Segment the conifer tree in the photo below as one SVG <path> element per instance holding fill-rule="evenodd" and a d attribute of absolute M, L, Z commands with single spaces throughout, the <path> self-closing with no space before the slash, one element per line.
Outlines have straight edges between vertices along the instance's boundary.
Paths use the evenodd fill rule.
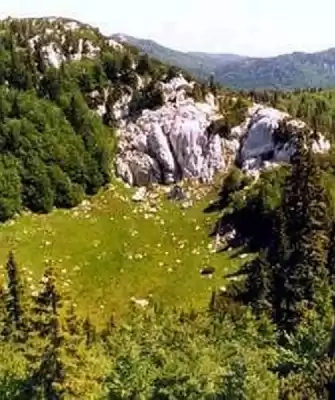
<path fill-rule="evenodd" d="M 96 339 L 96 330 L 89 317 L 89 315 L 85 320 L 83 324 L 83 330 L 85 338 L 85 342 L 87 347 L 91 346 L 95 341 Z"/>
<path fill-rule="evenodd" d="M 35 318 L 34 330 L 31 339 L 33 349 L 27 357 L 31 366 L 31 372 L 24 389 L 24 395 L 29 398 L 61 399 L 66 398 L 83 398 L 83 392 L 85 385 L 85 356 L 85 349 L 87 349 L 83 332 L 83 326 L 76 314 L 74 305 L 64 306 L 70 302 L 70 296 L 61 296 L 58 287 L 56 278 L 52 268 L 48 268 L 42 279 L 43 287 L 36 299 L 33 310 Z"/>
<path fill-rule="evenodd" d="M 335 287 L 335 221 L 333 221 L 329 239 L 329 244 L 327 262 L 327 266 L 330 284 L 334 291 Z"/>
<path fill-rule="evenodd" d="M 262 251 L 259 257 L 258 257 L 248 266 L 249 270 L 246 281 L 246 293 L 248 302 L 252 303 L 254 310 L 258 313 L 269 312 L 271 309 L 270 297 L 271 293 L 271 266 L 268 260 L 266 251 Z"/>
<path fill-rule="evenodd" d="M 297 150 L 292 162 L 292 172 L 287 181 L 284 193 L 283 204 L 284 222 L 289 243 L 290 252 L 284 260 L 279 260 L 281 273 L 276 275 L 273 283 L 274 287 L 280 286 L 280 282 L 283 286 L 282 291 L 282 302 L 278 305 L 276 322 L 288 331 L 294 330 L 306 310 L 313 309 L 320 312 L 324 309 L 328 310 L 328 307 L 323 305 L 329 304 L 331 294 L 326 266 L 326 260 L 328 245 L 327 239 L 329 234 L 329 201 L 322 182 L 320 169 L 312 152 L 312 148 L 307 131 L 298 136 Z M 281 279 L 278 283 L 279 275 Z"/>
<path fill-rule="evenodd" d="M 297 134 L 296 151 L 292 159 L 292 169 L 290 174 L 287 178 L 283 192 L 282 203 L 278 212 L 270 245 L 265 254 L 261 255 L 248 271 L 247 284 L 249 295 L 248 301 L 256 308 L 260 308 L 266 304 L 270 309 L 274 320 L 282 331 L 293 332 L 305 316 L 306 311 L 312 310 L 327 319 L 329 313 L 332 295 L 332 289 L 329 283 L 329 278 L 327 262 L 331 216 L 330 211 L 330 202 L 322 181 L 321 171 L 312 151 L 312 145 L 309 138 L 309 132 L 305 131 Z"/>
<path fill-rule="evenodd" d="M 65 370 L 64 363 L 61 356 L 61 349 L 64 339 L 61 327 L 60 318 L 61 297 L 56 287 L 56 281 L 52 268 L 48 268 L 45 273 L 42 279 L 43 288 L 35 299 L 35 303 L 33 308 L 34 318 L 34 330 L 33 335 L 38 336 L 31 338 L 33 344 L 38 348 L 33 350 L 35 352 L 27 355 L 31 368 L 31 372 L 25 386 L 22 394 L 23 398 L 43 398 L 55 400 L 64 398 L 64 389 L 63 385 L 65 378 Z"/>
<path fill-rule="evenodd" d="M 18 268 L 13 252 L 10 252 L 6 266 L 8 285 L 7 292 L 5 298 L 6 316 L 5 320 L 4 335 L 8 337 L 9 336 L 13 335 L 19 339 L 21 339 L 26 327 L 26 323 L 23 304 L 24 292 Z"/>
<path fill-rule="evenodd" d="M 43 48 L 41 41 L 36 41 L 34 47 L 34 56 L 38 71 L 42 74 L 43 74 L 46 72 L 47 66 L 44 53 Z"/>
<path fill-rule="evenodd" d="M 144 54 L 139 57 L 139 58 L 136 70 L 138 74 L 143 75 L 150 74 L 152 70 L 152 64 L 147 54 Z"/>

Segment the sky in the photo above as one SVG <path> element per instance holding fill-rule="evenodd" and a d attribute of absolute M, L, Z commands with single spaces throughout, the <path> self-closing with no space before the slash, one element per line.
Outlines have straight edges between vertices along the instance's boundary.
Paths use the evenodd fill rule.
<path fill-rule="evenodd" d="M 0 14 L 1 19 L 7 17 L 60 16 L 77 19 L 98 27 L 104 34 L 123 33 L 138 37 L 152 39 L 166 46 L 183 51 L 197 51 L 229 53 L 263 57 L 296 51 L 314 52 L 335 46 L 335 0 L 329 0 L 189 0 L 24 0 L 8 0 L 1 3 Z"/>

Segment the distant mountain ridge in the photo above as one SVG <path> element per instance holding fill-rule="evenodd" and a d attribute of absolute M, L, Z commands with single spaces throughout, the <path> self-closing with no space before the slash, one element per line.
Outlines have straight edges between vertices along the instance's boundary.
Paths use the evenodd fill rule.
<path fill-rule="evenodd" d="M 161 61 L 178 67 L 184 69 L 202 79 L 206 79 L 218 69 L 219 67 L 232 62 L 240 61 L 246 58 L 246 57 L 235 54 L 225 53 L 220 54 L 201 52 L 183 52 L 169 48 L 149 39 L 142 39 L 119 33 L 112 35 L 112 39 L 113 39 L 121 43 L 125 42 L 130 44 L 151 56 Z"/>
<path fill-rule="evenodd" d="M 326 50 L 313 53 L 295 52 L 267 58 L 241 56 L 236 54 L 218 54 L 202 52 L 181 52 L 161 45 L 153 40 L 141 39 L 122 34 L 112 35 L 116 41 L 127 42 L 163 62 L 177 66 L 186 70 L 201 79 L 207 79 L 212 73 L 218 82 L 225 86 L 231 87 L 235 89 L 244 89 L 248 90 L 259 89 L 289 89 L 316 87 L 325 88 L 335 86 L 335 47 Z"/>
<path fill-rule="evenodd" d="M 269 89 L 290 89 L 316 87 L 327 88 L 335 86 L 335 48 L 331 48 L 323 51 L 312 53 L 297 52 L 266 58 L 249 58 L 237 63 L 230 63 L 216 68 L 214 73 L 217 80 L 224 85 L 235 88 L 250 89 L 260 88 Z"/>

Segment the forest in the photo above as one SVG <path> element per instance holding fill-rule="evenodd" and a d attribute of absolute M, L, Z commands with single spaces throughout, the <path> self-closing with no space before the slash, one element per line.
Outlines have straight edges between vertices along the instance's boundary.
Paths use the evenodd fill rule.
<path fill-rule="evenodd" d="M 135 308 L 121 319 L 110 318 L 98 326 L 89 315 L 79 314 L 65 274 L 48 264 L 36 287 L 23 261 L 18 263 L 15 251 L 10 252 L 3 268 L 4 278 L 0 283 L 0 399 L 70 399 L 161 400 L 190 399 L 219 400 L 320 399 L 335 398 L 335 330 L 334 326 L 335 264 L 335 154 L 315 155 L 311 149 L 312 133 L 307 129 L 297 133 L 296 151 L 290 164 L 264 173 L 254 185 L 235 167 L 223 180 L 218 203 L 223 221 L 236 229 L 244 246 L 255 256 L 243 264 L 225 290 L 208 292 L 208 306 L 204 309 L 168 308 L 156 301 L 146 309 Z M 26 211 L 45 215 L 55 208 L 73 208 L 103 188 L 113 179 L 112 175 L 117 123 L 114 107 L 126 92 L 135 91 L 130 109 L 135 114 L 146 108 L 154 108 L 162 104 L 162 95 L 154 83 L 176 76 L 180 71 L 151 59 L 130 46 L 120 52 L 97 32 L 82 24 L 77 31 L 65 30 L 63 20 L 48 21 L 42 20 L 8 20 L 0 22 L 0 220 L 4 222 Z M 210 89 L 222 99 L 221 107 L 225 114 L 224 131 L 239 123 L 251 100 L 271 105 L 306 121 L 315 130 L 324 131 L 334 143 L 335 90 L 308 89 L 291 92 L 270 91 L 234 92 L 217 86 L 211 78 L 207 84 L 195 84 L 192 96 L 201 101 Z M 58 69 L 47 62 L 45 52 L 51 41 L 65 55 Z M 278 130 L 278 136 L 288 134 L 284 123 Z M 98 57 L 91 58 L 92 42 L 98 50 Z M 105 103 L 101 119 L 94 110 Z M 51 25 L 53 34 L 44 33 Z M 80 51 L 81 59 L 73 59 Z"/>

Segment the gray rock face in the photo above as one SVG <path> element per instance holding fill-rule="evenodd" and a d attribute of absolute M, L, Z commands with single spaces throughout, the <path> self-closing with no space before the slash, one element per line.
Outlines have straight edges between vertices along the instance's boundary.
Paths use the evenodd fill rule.
<path fill-rule="evenodd" d="M 145 110 L 135 123 L 129 123 L 120 133 L 119 149 L 116 162 L 116 170 L 118 175 L 131 185 L 141 185 L 147 182 L 155 182 L 172 183 L 184 178 L 196 178 L 209 182 L 217 172 L 226 168 L 227 164 L 225 157 L 229 155 L 229 147 L 226 155 L 226 142 L 217 135 L 212 137 L 207 134 L 207 129 L 211 122 L 219 117 L 211 95 L 206 103 L 195 103 L 193 99 L 185 97 L 185 88 L 192 86 L 180 76 L 167 84 L 162 84 L 163 91 L 166 103 L 156 111 Z"/>
<path fill-rule="evenodd" d="M 208 128 L 212 122 L 221 117 L 217 110 L 213 96 L 209 95 L 205 103 L 197 103 L 191 98 L 186 98 L 185 89 L 193 86 L 183 78 L 179 77 L 166 84 L 161 84 L 165 100 L 165 104 L 157 110 L 144 110 L 139 118 L 134 122 L 126 123 L 120 128 L 118 150 L 116 161 L 116 172 L 123 180 L 132 185 L 142 186 L 151 183 L 173 183 L 185 178 L 193 178 L 208 182 L 212 180 L 215 174 L 220 171 L 225 171 L 233 162 L 238 161 L 244 171 L 250 175 L 257 177 L 262 169 L 274 167 L 283 162 L 288 162 L 294 151 L 294 134 L 284 142 L 276 140 L 275 133 L 281 121 L 285 120 L 288 126 L 299 129 L 304 128 L 305 123 L 292 118 L 286 113 L 270 107 L 255 105 L 249 109 L 247 118 L 241 125 L 232 129 L 228 139 L 224 139 L 217 135 L 208 135 Z M 330 143 L 320 133 L 313 143 L 313 151 L 318 152 L 327 152 L 330 148 Z"/>
<path fill-rule="evenodd" d="M 257 176 L 261 169 L 273 167 L 283 162 L 288 162 L 295 150 L 294 143 L 294 132 L 291 137 L 285 142 L 279 142 L 275 138 L 275 134 L 280 122 L 285 120 L 288 127 L 296 128 L 291 131 L 304 128 L 306 125 L 302 120 L 293 119 L 286 113 L 273 108 L 257 105 L 255 105 L 249 109 L 249 116 L 243 124 L 233 129 L 231 133 L 239 137 L 241 144 L 239 155 L 239 161 L 243 170 L 252 175 Z M 312 144 L 314 153 L 323 153 L 329 151 L 330 147 L 329 141 L 325 139 L 322 134 L 318 134 L 318 138 Z"/>

